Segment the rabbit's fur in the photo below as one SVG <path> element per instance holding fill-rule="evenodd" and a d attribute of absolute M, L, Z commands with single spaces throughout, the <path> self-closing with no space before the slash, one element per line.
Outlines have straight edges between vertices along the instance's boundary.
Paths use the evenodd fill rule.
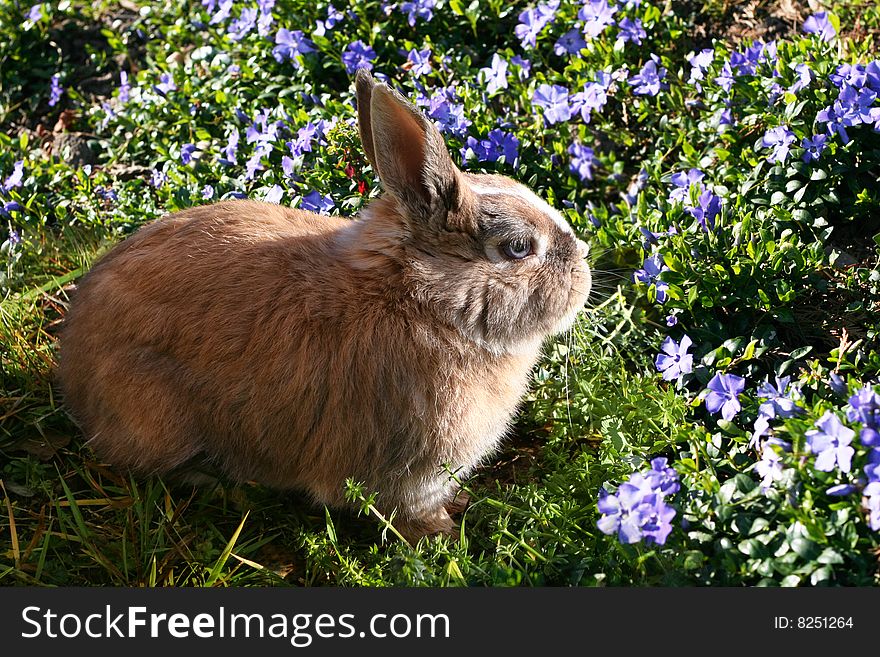
<path fill-rule="evenodd" d="M 250 201 L 228 201 L 184 210 L 142 228 L 102 257 L 77 288 L 60 337 L 59 379 L 65 403 L 98 454 L 112 464 L 141 473 L 169 473 L 209 464 L 234 480 L 307 491 L 318 503 L 344 507 L 344 481 L 350 477 L 378 493 L 376 505 L 386 513 L 396 512 L 396 523 L 407 538 L 454 530 L 447 508 L 458 489 L 446 468 L 465 476 L 495 449 L 516 410 L 544 338 L 569 326 L 591 288 L 586 248 L 557 213 L 526 188 L 505 177 L 462 173 L 453 165 L 438 130 L 403 97 L 361 71 L 357 78 L 359 125 L 365 152 L 387 191 L 354 221 Z M 533 251 L 516 258 L 525 245 Z"/>

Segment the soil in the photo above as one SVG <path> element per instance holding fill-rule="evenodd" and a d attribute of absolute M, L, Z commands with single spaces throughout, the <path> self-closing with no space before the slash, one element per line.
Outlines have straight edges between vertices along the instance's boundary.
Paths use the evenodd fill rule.
<path fill-rule="evenodd" d="M 695 27 L 691 37 L 695 43 L 695 49 L 711 47 L 712 39 L 716 38 L 730 44 L 758 40 L 766 41 L 788 37 L 800 33 L 803 23 L 810 15 L 827 9 L 822 2 L 815 0 L 714 0 L 710 2 L 682 1 L 672 0 L 671 5 L 676 12 L 684 15 L 691 14 L 694 20 Z M 865 26 L 862 16 L 874 0 L 860 1 L 852 2 L 842 28 L 842 35 L 861 41 L 869 35 L 880 36 L 880 28 Z"/>
<path fill-rule="evenodd" d="M 94 19 L 79 15 L 65 16 L 50 25 L 48 37 L 37 42 L 22 40 L 23 53 L 36 69 L 56 69 L 65 71 L 64 87 L 74 87 L 84 98 L 86 105 L 99 105 L 111 96 L 118 83 L 120 70 L 136 71 L 145 59 L 145 37 L 132 27 L 138 19 L 137 7 L 129 2 L 114 3 Z M 60 115 L 66 110 L 67 100 L 66 94 L 53 108 L 48 105 L 48 82 L 41 77 L 29 78 L 9 104 L 18 110 L 9 114 L 0 128 L 6 134 L 16 134 L 25 131 L 38 138 L 43 134 L 50 133 Z M 105 28 L 123 36 L 128 48 L 126 53 L 115 53 L 102 32 Z"/>

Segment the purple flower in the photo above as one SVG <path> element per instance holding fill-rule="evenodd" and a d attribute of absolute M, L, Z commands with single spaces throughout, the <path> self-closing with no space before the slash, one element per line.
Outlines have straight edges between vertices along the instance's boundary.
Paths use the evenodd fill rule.
<path fill-rule="evenodd" d="M 194 153 L 196 152 L 196 146 L 191 143 L 187 143 L 182 145 L 181 150 L 181 160 L 182 164 L 187 165 L 192 161 Z"/>
<path fill-rule="evenodd" d="M 335 205 L 330 195 L 322 196 L 318 191 L 313 191 L 303 196 L 300 207 L 305 210 L 313 212 L 317 212 L 323 214 L 329 214 L 329 211 L 333 209 Z"/>
<path fill-rule="evenodd" d="M 585 85 L 584 90 L 571 96 L 571 111 L 572 115 L 580 113 L 585 123 L 589 123 L 591 119 L 591 115 L 593 111 L 599 111 L 603 108 L 607 101 L 607 87 L 599 82 L 590 82 Z"/>
<path fill-rule="evenodd" d="M 730 421 L 742 409 L 738 397 L 745 387 L 745 379 L 736 375 L 716 373 L 707 386 L 708 393 L 705 400 L 707 410 L 712 414 L 716 414 L 720 411 L 723 419 Z"/>
<path fill-rule="evenodd" d="M 817 123 L 826 123 L 826 130 L 828 134 L 833 136 L 835 133 L 839 135 L 844 145 L 850 143 L 850 138 L 845 128 L 855 125 L 858 118 L 858 113 L 851 108 L 843 105 L 840 100 L 836 100 L 833 105 L 820 110 L 817 114 L 816 119 Z"/>
<path fill-rule="evenodd" d="M 772 152 L 767 159 L 770 162 L 778 162 L 783 163 L 787 159 L 791 145 L 796 139 L 795 135 L 789 130 L 787 126 L 778 126 L 767 131 L 762 139 L 762 146 L 772 148 Z"/>
<path fill-rule="evenodd" d="M 661 353 L 656 356 L 655 365 L 658 371 L 662 373 L 663 380 L 668 381 L 679 379 L 685 375 L 691 373 L 693 368 L 693 355 L 687 352 L 692 345 L 692 341 L 687 335 L 683 335 L 678 345 L 671 336 L 667 336 L 661 346 Z"/>
<path fill-rule="evenodd" d="M 555 0 L 543 5 L 540 5 L 533 9 L 528 9 L 520 13 L 518 17 L 519 22 L 514 31 L 515 35 L 521 40 L 521 44 L 523 48 L 535 48 L 537 37 L 555 17 L 555 12 L 559 5 L 559 1 Z"/>
<path fill-rule="evenodd" d="M 570 170 L 577 175 L 582 182 L 592 179 L 592 171 L 594 156 L 594 152 L 592 148 L 583 145 L 575 141 L 568 149 L 569 154 L 571 155 Z"/>
<path fill-rule="evenodd" d="M 326 32 L 332 29 L 345 18 L 345 14 L 341 11 L 337 10 L 331 3 L 327 8 L 327 17 L 325 21 L 318 20 L 314 32 L 318 36 L 324 36 Z"/>
<path fill-rule="evenodd" d="M 759 49 L 756 51 L 750 48 L 743 52 L 735 52 L 730 55 L 729 62 L 731 67 L 737 76 L 751 75 L 755 75 L 763 47 L 763 44 L 757 44 Z"/>
<path fill-rule="evenodd" d="M 61 98 L 64 90 L 60 83 L 60 74 L 56 73 L 51 77 L 50 96 L 48 103 L 49 106 L 53 106 L 57 104 Z"/>
<path fill-rule="evenodd" d="M 508 88 L 508 83 L 507 76 L 508 62 L 496 53 L 493 56 L 490 66 L 480 69 L 479 76 L 487 85 L 486 92 L 491 95 L 502 89 Z"/>
<path fill-rule="evenodd" d="M 518 157 L 518 150 L 520 142 L 516 136 L 511 133 L 506 133 L 499 129 L 494 129 L 488 133 L 487 138 L 488 143 L 487 150 L 490 157 L 490 161 L 497 161 L 502 155 L 507 163 L 513 165 L 516 161 Z"/>
<path fill-rule="evenodd" d="M 263 196 L 263 201 L 267 203 L 279 204 L 283 196 L 284 191 L 282 187 L 276 184 Z"/>
<path fill-rule="evenodd" d="M 675 315 L 670 315 L 666 317 L 666 323 L 667 327 L 673 327 L 677 325 L 679 320 L 677 316 Z"/>
<path fill-rule="evenodd" d="M 630 544 L 638 542 L 642 538 L 640 528 L 642 518 L 636 510 L 641 498 L 632 494 L 629 488 L 624 488 L 624 483 L 615 494 L 609 494 L 604 489 L 600 489 L 597 507 L 602 516 L 597 523 L 597 527 L 605 534 L 617 533 L 618 541 L 623 544 Z"/>
<path fill-rule="evenodd" d="M 639 512 L 642 518 L 641 530 L 647 544 L 664 545 L 672 529 L 672 520 L 676 514 L 675 509 L 664 502 L 662 496 L 655 495 L 652 502 L 648 501 L 640 505 Z"/>
<path fill-rule="evenodd" d="M 694 84 L 698 91 L 702 90 L 700 83 L 704 78 L 706 72 L 714 59 L 714 49 L 704 49 L 688 58 L 688 61 L 691 66 L 690 76 L 688 82 L 690 84 Z"/>
<path fill-rule="evenodd" d="M 833 497 L 844 496 L 849 495 L 856 491 L 857 487 L 853 485 L 849 484 L 839 484 L 831 487 L 826 490 L 826 494 Z"/>
<path fill-rule="evenodd" d="M 752 435 L 748 444 L 748 448 L 756 448 L 761 438 L 769 433 L 770 429 L 770 425 L 769 418 L 763 415 L 759 415 L 754 424 Z"/>
<path fill-rule="evenodd" d="M 877 93 L 880 93 L 880 60 L 874 60 L 865 66 L 866 80 L 865 84 L 866 84 Z"/>
<path fill-rule="evenodd" d="M 14 163 L 12 172 L 0 186 L 0 193 L 5 193 L 14 188 L 21 186 L 23 178 L 23 169 L 24 161 L 20 160 Z"/>
<path fill-rule="evenodd" d="M 346 70 L 351 75 L 361 68 L 372 70 L 373 66 L 372 63 L 377 57 L 375 50 L 360 40 L 356 40 L 347 46 L 342 55 L 342 60 Z"/>
<path fill-rule="evenodd" d="M 42 4 L 34 4 L 30 9 L 28 15 L 28 19 L 35 23 L 40 21 L 42 17 Z"/>
<path fill-rule="evenodd" d="M 257 24 L 258 34 L 263 37 L 267 37 L 269 35 L 274 19 L 271 12 L 274 8 L 276 0 L 257 0 L 260 13 Z"/>
<path fill-rule="evenodd" d="M 288 156 L 284 155 L 281 162 L 283 173 L 284 171 L 285 176 L 290 177 L 294 176 L 296 165 L 296 161 Z"/>
<path fill-rule="evenodd" d="M 854 451 L 850 444 L 855 435 L 854 431 L 843 425 L 832 411 L 827 411 L 814 425 L 819 428 L 810 430 L 804 434 L 811 452 L 817 455 L 815 463 L 815 468 L 820 471 L 829 472 L 838 467 L 845 473 L 849 472 Z"/>
<path fill-rule="evenodd" d="M 159 188 L 163 186 L 167 181 L 167 175 L 162 171 L 155 169 L 151 175 L 151 185 L 155 188 Z"/>
<path fill-rule="evenodd" d="M 228 141 L 226 146 L 222 150 L 224 157 L 219 159 L 220 163 L 228 166 L 237 164 L 237 150 L 240 137 L 238 130 L 233 130 L 228 136 Z"/>
<path fill-rule="evenodd" d="M 436 4 L 436 0 L 412 0 L 401 3 L 400 7 L 400 11 L 408 15 L 408 22 L 410 26 L 414 26 L 417 19 L 422 19 L 429 23 L 433 16 L 433 10 Z"/>
<path fill-rule="evenodd" d="M 245 180 L 252 180 L 255 176 L 257 172 L 264 169 L 262 162 L 263 157 L 268 154 L 264 148 L 258 147 L 249 159 L 245 163 Z M 262 146 L 269 146 L 268 150 L 271 151 L 271 145 L 266 144 Z"/>
<path fill-rule="evenodd" d="M 714 80 L 724 91 L 728 93 L 730 92 L 735 81 L 733 70 L 731 64 L 726 61 L 723 65 L 719 75 Z"/>
<path fill-rule="evenodd" d="M 844 378 L 835 372 L 831 372 L 830 375 L 829 386 L 834 393 L 841 396 L 845 396 L 848 392 L 848 386 Z"/>
<path fill-rule="evenodd" d="M 808 86 L 812 80 L 812 72 L 808 65 L 804 63 L 795 65 L 794 71 L 798 74 L 798 78 L 788 89 L 788 91 L 793 94 Z"/>
<path fill-rule="evenodd" d="M 675 188 L 670 192 L 668 199 L 669 203 L 681 202 L 684 203 L 689 197 L 690 190 L 691 186 L 698 183 L 704 178 L 705 174 L 698 169 L 693 168 L 686 172 L 682 171 L 676 173 L 671 176 L 670 181 Z"/>
<path fill-rule="evenodd" d="M 231 12 L 234 0 L 220 0 L 219 10 L 212 16 L 209 22 L 210 25 L 214 25 L 226 20 L 229 16 Z M 213 2 L 210 9 L 208 9 L 209 13 L 213 8 Z"/>
<path fill-rule="evenodd" d="M 9 231 L 8 241 L 10 246 L 14 247 L 21 244 L 22 240 L 21 233 L 17 230 L 13 229 Z"/>
<path fill-rule="evenodd" d="M 870 427 L 863 427 L 861 430 L 859 439 L 862 444 L 866 446 L 876 447 L 880 447 L 880 431 Z"/>
<path fill-rule="evenodd" d="M 506 163 L 512 164 L 518 159 L 518 149 L 520 142 L 516 136 L 499 129 L 495 129 L 489 132 L 486 139 L 479 141 L 472 137 L 468 137 L 464 153 L 466 158 L 472 154 L 481 162 L 497 162 L 502 155 Z"/>
<path fill-rule="evenodd" d="M 535 106 L 543 108 L 545 121 L 549 124 L 568 121 L 572 112 L 569 103 L 569 94 L 567 89 L 559 85 L 542 84 L 535 91 L 532 97 L 532 101 Z"/>
<path fill-rule="evenodd" d="M 668 459 L 665 457 L 658 457 L 651 460 L 651 469 L 643 472 L 646 479 L 653 490 L 658 491 L 666 495 L 671 495 L 676 493 L 680 488 L 678 475 L 676 470 L 668 465 Z"/>
<path fill-rule="evenodd" d="M 472 123 L 465 115 L 463 105 L 452 101 L 451 98 L 453 94 L 449 93 L 447 97 L 437 95 L 431 98 L 428 102 L 429 106 L 427 112 L 428 116 L 437 122 L 441 131 L 461 138 L 465 138 L 468 128 Z"/>
<path fill-rule="evenodd" d="M 258 13 L 256 8 L 246 7 L 241 10 L 239 18 L 232 21 L 227 31 L 228 37 L 233 41 L 239 41 L 252 31 L 256 25 Z"/>
<path fill-rule="evenodd" d="M 803 409 L 796 405 L 794 401 L 786 394 L 788 389 L 791 377 L 776 377 L 775 386 L 767 380 L 757 391 L 757 396 L 767 400 L 760 405 L 758 414 L 771 418 L 790 418 L 802 413 Z"/>
<path fill-rule="evenodd" d="M 868 462 L 863 469 L 867 478 L 868 483 L 880 482 L 880 450 L 875 447 L 870 451 Z"/>
<path fill-rule="evenodd" d="M 762 458 L 755 466 L 755 470 L 762 479 L 760 486 L 762 491 L 765 492 L 771 488 L 773 482 L 779 480 L 783 477 L 784 469 L 780 456 L 770 445 L 765 445 L 762 450 Z"/>
<path fill-rule="evenodd" d="M 618 40 L 624 42 L 632 42 L 638 45 L 642 45 L 642 38 L 646 38 L 646 33 L 642 26 L 641 20 L 637 19 L 633 21 L 626 17 L 618 22 L 619 31 L 618 36 Z"/>
<path fill-rule="evenodd" d="M 857 125 L 859 122 L 868 123 L 873 123 L 880 118 L 880 108 L 874 107 L 878 94 L 870 88 L 864 88 L 857 90 L 852 87 L 845 87 L 840 93 L 839 98 L 842 103 L 846 103 L 857 116 L 853 118 L 853 125 Z"/>
<path fill-rule="evenodd" d="M 714 229 L 715 219 L 721 210 L 721 199 L 711 191 L 704 188 L 698 198 L 698 202 L 696 206 L 686 207 L 686 211 L 696 219 L 704 231 L 708 232 L 712 229 Z"/>
<path fill-rule="evenodd" d="M 571 29 L 560 37 L 554 45 L 554 53 L 559 56 L 572 55 L 578 54 L 582 49 L 586 47 L 586 43 L 580 30 L 576 29 Z"/>
<path fill-rule="evenodd" d="M 525 59 L 518 55 L 516 55 L 510 59 L 510 63 L 520 68 L 519 77 L 522 81 L 529 77 L 532 64 L 530 60 Z"/>
<path fill-rule="evenodd" d="M 804 138 L 801 143 L 801 146 L 805 151 L 802 156 L 802 160 L 807 163 L 820 159 L 822 153 L 827 146 L 827 136 L 823 134 L 815 135 L 811 138 Z"/>
<path fill-rule="evenodd" d="M 867 71 L 865 67 L 860 64 L 842 64 L 835 69 L 835 73 L 831 74 L 829 78 L 834 85 L 838 88 L 846 86 L 851 86 L 857 89 L 861 88 L 867 83 Z"/>
<path fill-rule="evenodd" d="M 10 213 L 14 211 L 18 211 L 22 210 L 22 206 L 16 201 L 0 201 L 0 215 L 4 218 L 11 218 Z M 13 231 L 10 235 L 10 240 L 13 234 L 18 234 Z"/>
<path fill-rule="evenodd" d="M 642 269 L 634 271 L 634 281 L 655 286 L 656 302 L 663 304 L 667 298 L 668 284 L 658 278 L 661 273 L 668 270 L 659 255 L 654 255 L 647 258 L 643 261 Z"/>
<path fill-rule="evenodd" d="M 320 139 L 323 134 L 323 122 L 312 123 L 310 122 L 300 128 L 295 139 L 287 144 L 291 151 L 291 156 L 295 158 L 301 157 L 307 152 L 311 152 L 313 142 L 316 138 Z"/>
<path fill-rule="evenodd" d="M 290 31 L 285 28 L 280 28 L 276 34 L 275 39 L 276 46 L 273 48 L 272 53 L 274 57 L 279 63 L 289 59 L 299 66 L 299 62 L 295 59 L 297 54 L 301 55 L 315 51 L 313 42 L 306 38 L 301 30 Z"/>
<path fill-rule="evenodd" d="M 871 428 L 876 429 L 880 428 L 880 395 L 870 386 L 867 385 L 860 389 L 848 399 L 847 419 L 851 421 L 858 421 Z"/>
<path fill-rule="evenodd" d="M 120 71 L 120 85 L 118 95 L 119 102 L 123 104 L 127 103 L 129 101 L 130 93 L 130 84 L 128 79 L 128 75 L 126 71 Z"/>
<path fill-rule="evenodd" d="M 588 0 L 578 14 L 578 18 L 584 22 L 583 29 L 584 34 L 590 38 L 594 38 L 600 35 L 608 25 L 614 25 L 613 17 L 617 10 L 617 7 L 609 7 L 607 0 Z"/>
<path fill-rule="evenodd" d="M 255 143 L 267 144 L 275 141 L 278 136 L 278 131 L 281 126 L 279 121 L 269 122 L 269 110 L 264 110 L 257 113 L 251 125 L 246 129 L 246 143 Z"/>
<path fill-rule="evenodd" d="M 634 87 L 633 92 L 638 95 L 645 95 L 656 96 L 659 92 L 661 88 L 662 82 L 666 75 L 666 69 L 659 66 L 660 61 L 657 56 L 652 54 L 650 59 L 643 67 L 638 74 L 628 79 L 628 83 Z"/>
<path fill-rule="evenodd" d="M 863 495 L 865 499 L 866 508 L 868 512 L 868 523 L 870 528 L 875 531 L 880 530 L 880 481 L 875 481 L 867 485 L 863 491 Z"/>
<path fill-rule="evenodd" d="M 833 25 L 830 23 L 827 12 L 819 12 L 807 18 L 801 29 L 806 33 L 818 35 L 824 41 L 830 41 L 835 37 L 837 33 Z"/>
<path fill-rule="evenodd" d="M 611 494 L 601 488 L 599 494 L 598 509 L 602 515 L 597 523 L 597 527 L 605 534 L 616 534 L 619 541 L 624 544 L 633 544 L 645 538 L 646 543 L 664 544 L 672 528 L 671 522 L 676 513 L 675 509 L 668 505 L 665 500 L 667 494 L 672 495 L 679 489 L 678 476 L 674 469 L 667 467 L 665 457 L 652 460 L 650 470 L 633 473 L 627 482 L 620 485 L 615 493 Z"/>
<path fill-rule="evenodd" d="M 418 77 L 424 75 L 428 75 L 432 72 L 431 57 L 431 50 L 429 48 L 419 51 L 415 49 L 411 49 L 408 54 L 408 61 L 411 65 L 409 70 L 414 76 Z"/>
<path fill-rule="evenodd" d="M 201 197 L 206 200 L 213 198 L 215 192 L 214 188 L 209 184 L 205 184 L 201 191 Z"/>
<path fill-rule="evenodd" d="M 177 89 L 173 79 L 170 73 L 162 73 L 160 76 L 158 85 L 154 85 L 154 89 L 163 96 L 166 96 L 168 93 Z"/>

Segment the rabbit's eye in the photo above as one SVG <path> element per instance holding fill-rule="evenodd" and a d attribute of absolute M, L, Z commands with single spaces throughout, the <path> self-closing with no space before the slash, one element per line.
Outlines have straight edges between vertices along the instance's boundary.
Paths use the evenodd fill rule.
<path fill-rule="evenodd" d="M 533 253 L 532 240 L 515 239 L 506 243 L 502 248 L 503 253 L 510 259 L 519 260 L 525 258 Z"/>

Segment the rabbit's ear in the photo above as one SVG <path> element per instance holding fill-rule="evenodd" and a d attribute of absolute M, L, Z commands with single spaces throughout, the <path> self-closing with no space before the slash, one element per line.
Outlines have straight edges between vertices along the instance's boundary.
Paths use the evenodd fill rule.
<path fill-rule="evenodd" d="M 370 73 L 365 68 L 359 68 L 356 74 L 356 89 L 358 124 L 362 145 L 367 158 L 374 170 L 378 173 L 373 142 L 373 136 L 371 120 L 371 101 L 372 93 L 375 83 Z"/>
<path fill-rule="evenodd" d="M 382 83 L 372 86 L 370 109 L 370 118 L 375 164 L 380 178 L 386 189 L 415 216 L 432 216 L 438 211 L 451 209 L 458 205 L 459 173 L 449 155 L 443 139 L 436 127 L 429 120 L 401 95 Z"/>

